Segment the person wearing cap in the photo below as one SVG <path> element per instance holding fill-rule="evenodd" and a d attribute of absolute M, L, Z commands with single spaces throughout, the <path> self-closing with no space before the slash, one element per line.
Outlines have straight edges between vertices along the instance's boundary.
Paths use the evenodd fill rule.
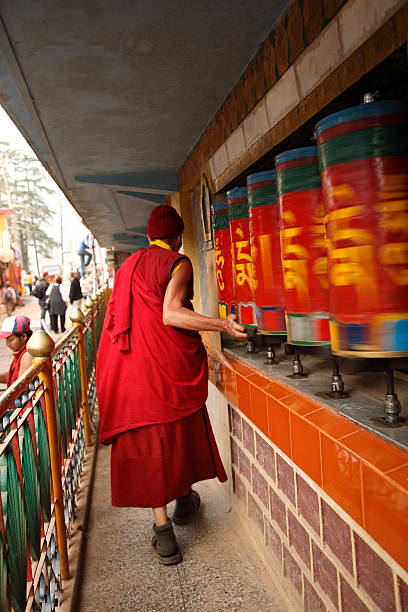
<path fill-rule="evenodd" d="M 18 315 L 7 317 L 4 321 L 0 331 L 0 338 L 5 338 L 7 347 L 13 352 L 13 359 L 8 371 L 0 373 L 0 382 L 6 382 L 8 387 L 18 379 L 32 364 L 32 357 L 27 351 L 26 346 L 28 341 L 32 334 L 30 327 L 30 320 L 27 316 Z"/>
<path fill-rule="evenodd" d="M 179 253 L 182 243 L 183 221 L 174 208 L 162 204 L 152 211 L 147 224 L 150 247 L 137 252 L 124 262 L 115 277 L 113 293 L 109 304 L 98 352 L 97 367 L 97 389 L 101 420 L 99 437 L 102 444 L 112 444 L 111 459 L 112 505 L 117 506 L 153 508 L 153 541 L 160 563 L 171 565 L 181 561 L 182 557 L 173 529 L 173 523 L 183 524 L 193 517 L 200 504 L 200 497 L 191 487 L 196 482 L 217 477 L 223 483 L 227 478 L 218 450 L 205 405 L 208 391 L 208 375 L 207 356 L 199 331 L 226 332 L 237 338 L 246 338 L 243 327 L 237 323 L 233 314 L 224 319 L 203 316 L 194 312 L 191 301 L 193 297 L 193 273 L 190 259 Z M 176 498 L 176 504 L 171 521 L 167 513 L 167 504 Z"/>

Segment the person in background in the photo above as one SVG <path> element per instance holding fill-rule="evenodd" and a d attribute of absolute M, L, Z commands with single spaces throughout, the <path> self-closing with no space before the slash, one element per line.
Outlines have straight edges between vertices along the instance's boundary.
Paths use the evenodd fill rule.
<path fill-rule="evenodd" d="M 80 273 L 82 278 L 85 273 L 85 269 L 90 263 L 92 259 L 92 254 L 89 250 L 90 246 L 90 236 L 88 233 L 81 242 L 77 252 L 80 258 Z"/>
<path fill-rule="evenodd" d="M 68 297 L 65 288 L 62 284 L 62 280 L 61 276 L 57 276 L 54 283 L 51 283 L 47 290 L 47 296 L 49 299 L 49 310 L 50 314 L 51 330 L 59 334 L 58 321 L 59 317 L 60 321 L 61 332 L 65 332 L 65 318 L 67 307 Z"/>
<path fill-rule="evenodd" d="M 7 347 L 13 352 L 13 359 L 8 371 L 0 373 L 0 383 L 7 383 L 8 387 L 20 377 L 24 371 L 28 369 L 32 363 L 32 356 L 27 352 L 26 347 L 28 341 L 32 334 L 30 327 L 30 319 L 25 316 L 10 316 L 4 320 L 3 324 L 0 330 L 0 338 L 5 338 Z"/>
<path fill-rule="evenodd" d="M 3 294 L 3 303 L 4 303 L 7 315 L 10 316 L 15 309 L 16 301 L 16 292 L 11 286 L 9 282 L 6 282 Z"/>
<path fill-rule="evenodd" d="M 29 270 L 25 278 L 25 285 L 27 288 L 30 296 L 32 294 L 33 280 L 32 274 Z"/>
<path fill-rule="evenodd" d="M 80 282 L 83 298 L 85 299 L 93 294 L 94 290 L 94 285 L 92 275 L 91 273 L 88 273 L 81 277 Z"/>
<path fill-rule="evenodd" d="M 47 308 L 47 291 L 49 287 L 49 276 L 48 272 L 44 272 L 41 279 L 37 283 L 32 292 L 32 295 L 38 299 L 41 312 L 40 313 L 41 327 L 47 332 L 45 321 L 45 315 Z"/>
<path fill-rule="evenodd" d="M 71 305 L 74 306 L 80 307 L 82 301 L 83 295 L 81 287 L 80 281 L 76 272 L 71 272 L 71 281 L 69 295 L 69 300 Z"/>

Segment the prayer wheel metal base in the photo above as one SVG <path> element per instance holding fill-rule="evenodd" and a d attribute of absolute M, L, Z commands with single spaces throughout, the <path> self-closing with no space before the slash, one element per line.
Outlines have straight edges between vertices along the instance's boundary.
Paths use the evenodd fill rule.
<path fill-rule="evenodd" d="M 333 357 L 333 369 L 331 383 L 331 392 L 317 392 L 315 395 L 324 399 L 340 399 L 349 397 L 350 393 L 344 390 L 344 382 L 340 373 L 339 369 L 339 365 L 337 357 Z"/>
<path fill-rule="evenodd" d="M 271 366 L 276 365 L 280 362 L 276 360 L 276 354 L 274 346 L 272 344 L 268 344 L 267 349 L 267 360 L 263 363 L 266 365 Z"/>
<path fill-rule="evenodd" d="M 299 351 L 295 350 L 294 358 L 292 362 L 292 374 L 291 374 L 286 377 L 293 379 L 300 379 L 309 377 L 308 373 L 304 372 L 304 370 L 303 365 L 301 361 Z"/>
<path fill-rule="evenodd" d="M 252 354 L 257 352 L 256 349 L 256 331 L 257 331 L 255 326 L 251 326 L 243 324 L 244 325 L 245 325 L 245 330 L 248 336 L 247 345 L 247 353 Z"/>
<path fill-rule="evenodd" d="M 384 417 L 371 419 L 373 422 L 387 428 L 397 428 L 407 424 L 407 419 L 401 416 L 401 405 L 397 395 L 395 392 L 393 368 L 389 365 L 386 370 L 386 374 L 387 392 L 385 398 L 384 409 L 385 413 Z"/>
<path fill-rule="evenodd" d="M 264 364 L 269 366 L 278 365 L 279 361 L 276 357 L 276 347 L 280 347 L 282 343 L 286 342 L 286 334 L 264 334 L 258 331 L 266 345 L 267 354 L 267 358 Z"/>
<path fill-rule="evenodd" d="M 399 428 L 405 426 L 406 428 L 408 421 L 405 417 L 398 417 L 397 419 L 390 421 L 388 417 L 384 416 L 385 417 L 377 417 L 370 420 L 377 425 L 379 425 L 384 428 L 394 428 L 392 429 Z M 386 403 L 385 408 L 386 410 Z"/>

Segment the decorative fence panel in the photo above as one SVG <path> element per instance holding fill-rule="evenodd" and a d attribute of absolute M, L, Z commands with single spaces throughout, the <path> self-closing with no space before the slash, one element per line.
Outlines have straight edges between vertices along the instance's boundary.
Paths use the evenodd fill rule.
<path fill-rule="evenodd" d="M 29 342 L 28 349 L 33 357 L 33 366 L 0 397 L 0 612 L 54 611 L 60 604 L 62 582 L 69 577 L 67 542 L 72 535 L 76 511 L 76 504 L 86 447 L 90 442 L 90 425 L 96 403 L 95 366 L 97 346 L 102 328 L 109 292 L 106 288 L 86 304 L 86 317 L 77 309 L 72 316 L 73 326 L 55 346 L 51 338 L 41 331 L 35 332 Z"/>

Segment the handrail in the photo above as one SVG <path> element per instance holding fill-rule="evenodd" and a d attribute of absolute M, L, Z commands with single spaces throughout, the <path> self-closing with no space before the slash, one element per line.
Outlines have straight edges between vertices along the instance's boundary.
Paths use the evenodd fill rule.
<path fill-rule="evenodd" d="M 39 363 L 30 366 L 30 368 L 24 372 L 20 378 L 19 378 L 0 395 L 0 418 L 2 417 L 5 411 L 9 409 L 10 404 L 15 402 L 23 394 L 30 382 L 38 376 L 39 372 L 43 369 L 43 365 Z"/>
<path fill-rule="evenodd" d="M 26 348 L 33 357 L 33 365 L 0 396 L 0 612 L 20 612 L 43 609 L 56 610 L 59 606 L 63 580 L 69 579 L 68 546 L 76 511 L 76 503 L 86 449 L 91 445 L 91 426 L 96 400 L 95 377 L 96 352 L 109 295 L 107 287 L 86 303 L 85 315 L 77 308 L 70 314 L 73 325 L 55 345 L 52 339 L 43 331 L 34 332 Z"/>
<path fill-rule="evenodd" d="M 73 326 L 71 329 L 67 330 L 64 334 L 55 344 L 54 351 L 53 349 L 52 356 L 53 356 L 59 352 L 71 337 L 75 335 L 75 329 Z"/>

